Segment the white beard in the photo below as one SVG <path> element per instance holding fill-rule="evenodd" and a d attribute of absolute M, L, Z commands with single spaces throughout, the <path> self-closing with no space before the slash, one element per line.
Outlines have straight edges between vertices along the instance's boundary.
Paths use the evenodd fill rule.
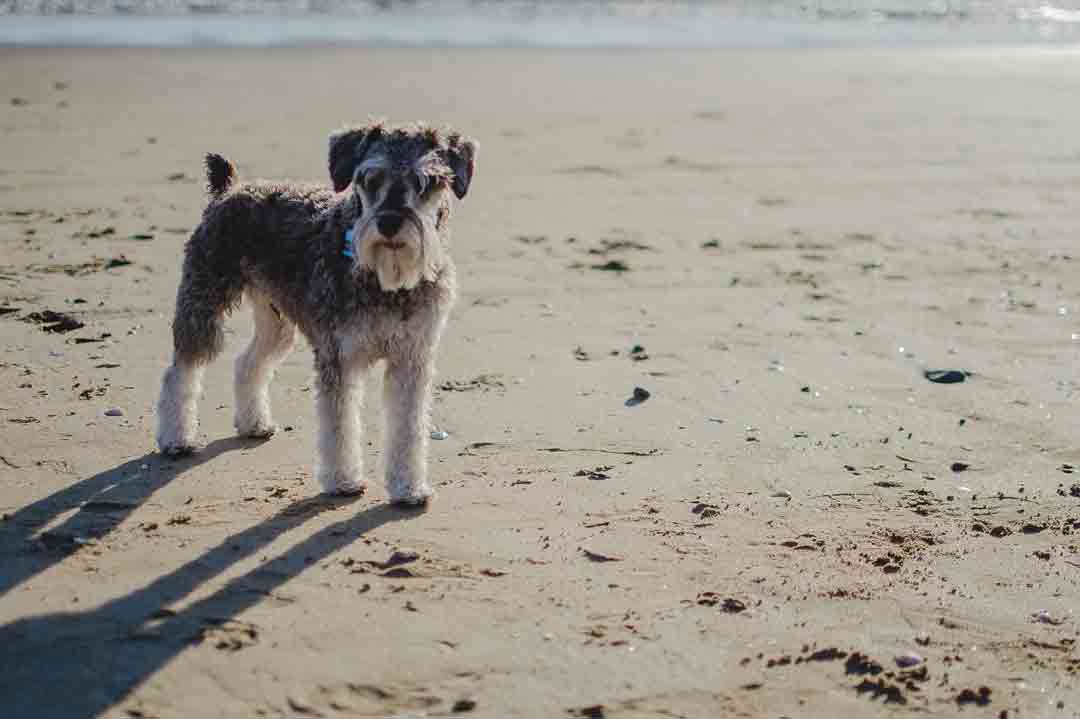
<path fill-rule="evenodd" d="M 441 261 L 441 248 L 433 220 L 424 216 L 420 216 L 424 229 L 423 234 L 409 219 L 404 222 L 393 240 L 405 244 L 396 250 L 386 245 L 386 239 L 375 228 L 375 222 L 358 223 L 357 227 L 367 230 L 363 233 L 356 231 L 357 269 L 369 269 L 375 272 L 382 291 L 411 290 L 425 280 L 434 280 Z"/>
<path fill-rule="evenodd" d="M 374 247 L 372 251 L 372 266 L 376 273 L 381 287 L 384 291 L 393 291 L 401 289 L 411 289 L 417 286 L 423 278 L 416 245 L 407 244 L 403 247 L 395 250 L 384 245 Z"/>

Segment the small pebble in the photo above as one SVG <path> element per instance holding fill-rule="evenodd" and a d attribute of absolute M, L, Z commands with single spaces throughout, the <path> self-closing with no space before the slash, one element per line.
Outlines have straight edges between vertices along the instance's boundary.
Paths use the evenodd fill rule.
<path fill-rule="evenodd" d="M 641 387 L 635 387 L 633 391 L 633 399 L 639 402 L 647 400 L 651 395 L 649 391 Z"/>
<path fill-rule="evenodd" d="M 105 416 L 116 417 L 123 416 L 123 411 L 116 408 L 105 411 Z"/>
<path fill-rule="evenodd" d="M 915 666 L 923 662 L 923 658 L 919 655 L 913 652 L 908 652 L 895 657 L 895 661 L 898 667 L 905 668 Z"/>
<path fill-rule="evenodd" d="M 385 567 L 392 567 L 417 561 L 420 557 L 417 551 L 410 549 L 396 549 L 385 563 Z"/>
<path fill-rule="evenodd" d="M 770 495 L 775 498 L 782 498 L 791 499 L 792 495 L 789 491 L 785 490 L 781 490 Z"/>
<path fill-rule="evenodd" d="M 962 370 L 925 370 L 924 377 L 931 382 L 942 384 L 962 383 L 970 376 L 969 372 Z"/>
<path fill-rule="evenodd" d="M 468 698 L 464 698 L 456 701 L 452 707 L 451 711 L 454 713 L 460 713 L 471 712 L 477 707 L 477 703 L 474 699 Z"/>
<path fill-rule="evenodd" d="M 434 440 L 444 440 L 448 439 L 449 435 L 446 431 L 437 430 L 431 432 L 430 437 Z"/>

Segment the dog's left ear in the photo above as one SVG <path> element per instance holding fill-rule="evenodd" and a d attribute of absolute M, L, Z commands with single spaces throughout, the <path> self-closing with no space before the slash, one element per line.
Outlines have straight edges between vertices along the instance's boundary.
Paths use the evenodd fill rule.
<path fill-rule="evenodd" d="M 451 138 L 447 149 L 442 152 L 446 163 L 453 173 L 453 178 L 451 186 L 458 199 L 462 199 L 468 191 L 475 168 L 476 143 L 471 140 L 467 140 L 456 136 Z"/>
<path fill-rule="evenodd" d="M 329 147 L 328 160 L 329 172 L 335 192 L 340 192 L 347 188 L 353 178 L 355 167 L 362 162 L 367 151 L 382 131 L 378 125 L 366 128 L 352 129 L 344 129 L 331 134 L 329 138 Z"/>

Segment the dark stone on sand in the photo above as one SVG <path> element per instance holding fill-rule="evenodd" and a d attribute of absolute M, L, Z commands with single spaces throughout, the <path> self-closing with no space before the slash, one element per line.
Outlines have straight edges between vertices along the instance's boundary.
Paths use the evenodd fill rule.
<path fill-rule="evenodd" d="M 48 310 L 31 313 L 22 318 L 25 321 L 34 323 L 40 325 L 43 331 L 51 333 L 64 333 L 79 329 L 85 326 L 84 323 L 67 314 Z"/>
<path fill-rule="evenodd" d="M 419 553 L 414 550 L 408 549 L 398 549 L 393 552 L 389 558 L 384 564 L 384 568 L 388 568 L 410 563 L 418 560 L 420 557 Z"/>
<path fill-rule="evenodd" d="M 456 700 L 451 709 L 452 713 L 463 713 L 472 711 L 477 707 L 477 703 L 474 699 L 468 698 Z"/>
<path fill-rule="evenodd" d="M 883 667 L 877 662 L 871 659 L 866 655 L 859 652 L 854 652 L 848 658 L 845 664 L 845 673 L 848 675 L 862 675 L 869 674 L 875 676 L 879 674 L 883 671 Z"/>
<path fill-rule="evenodd" d="M 985 686 L 981 686 L 977 691 L 969 689 L 962 690 L 956 697 L 956 702 L 958 705 L 973 704 L 980 706 L 984 706 L 990 703 L 991 699 L 992 690 Z"/>
<path fill-rule="evenodd" d="M 591 269 L 603 271 L 610 271 L 620 273 L 625 272 L 630 270 L 630 267 L 624 262 L 620 260 L 611 260 L 602 264 L 595 264 L 590 266 Z"/>
<path fill-rule="evenodd" d="M 944 384 L 962 383 L 972 374 L 963 370 L 953 370 L 925 370 L 924 377 L 928 380 L 935 383 Z"/>

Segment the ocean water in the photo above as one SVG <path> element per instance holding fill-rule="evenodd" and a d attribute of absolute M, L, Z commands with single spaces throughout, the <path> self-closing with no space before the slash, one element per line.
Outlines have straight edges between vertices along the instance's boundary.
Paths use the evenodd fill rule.
<path fill-rule="evenodd" d="M 670 2 L 581 0 L 502 0 L 268 0 L 0 0 L 0 46 L 282 47 L 293 46 L 629 48 L 809 47 L 932 44 L 1073 44 L 1080 40 L 1080 0 L 1055 0 L 1054 4 L 1024 0 L 680 0 Z"/>

